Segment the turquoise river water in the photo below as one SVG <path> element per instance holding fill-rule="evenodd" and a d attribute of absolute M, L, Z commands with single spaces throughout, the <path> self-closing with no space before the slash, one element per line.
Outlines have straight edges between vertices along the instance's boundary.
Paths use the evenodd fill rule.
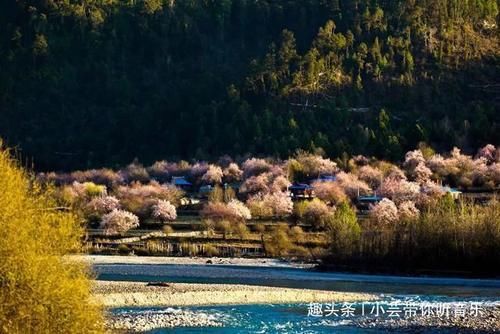
<path fill-rule="evenodd" d="M 224 324 L 224 328 L 192 328 L 158 329 L 149 333 L 297 333 L 386 333 L 388 329 L 376 328 L 360 328 L 359 321 L 368 317 L 379 317 L 383 320 L 398 315 L 402 316 L 413 308 L 419 312 L 425 312 L 426 308 L 436 310 L 448 309 L 452 314 L 463 308 L 467 308 L 468 315 L 472 314 L 473 308 L 480 309 L 493 306 L 500 307 L 500 279 L 474 279 L 369 275 L 319 272 L 309 269 L 200 265 L 153 265 L 99 264 L 94 266 L 99 279 L 110 280 L 187 282 L 188 283 L 212 283 L 245 284 L 314 289 L 376 293 L 383 298 L 378 304 L 361 302 L 350 305 L 332 305 L 322 304 L 320 312 L 309 304 L 265 305 L 214 306 L 182 308 L 211 316 Z M 120 308 L 112 311 L 116 313 L 167 312 L 167 308 L 157 307 L 148 308 Z M 426 328 L 418 333 L 458 333 L 456 329 L 445 329 Z M 406 332 L 414 331 L 392 330 L 391 333 Z"/>

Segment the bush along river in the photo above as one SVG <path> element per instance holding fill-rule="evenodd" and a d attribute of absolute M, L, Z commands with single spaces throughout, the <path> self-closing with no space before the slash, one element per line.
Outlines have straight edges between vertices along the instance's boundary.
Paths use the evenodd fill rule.
<path fill-rule="evenodd" d="M 295 304 L 271 304 L 180 307 L 128 307 L 111 309 L 113 327 L 152 333 L 367 333 L 385 333 L 389 331 L 395 333 L 489 333 L 500 332 L 500 279 L 476 279 L 392 276 L 318 272 L 311 269 L 236 266 L 148 264 L 94 264 L 99 280 L 154 282 L 174 282 L 220 284 L 240 284 L 335 291 L 373 293 L 381 298 L 375 301 L 339 302 L 315 302 Z"/>

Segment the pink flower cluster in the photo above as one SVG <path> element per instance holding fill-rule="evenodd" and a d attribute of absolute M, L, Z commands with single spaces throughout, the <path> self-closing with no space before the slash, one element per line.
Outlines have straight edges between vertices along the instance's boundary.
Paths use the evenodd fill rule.
<path fill-rule="evenodd" d="M 134 183 L 129 186 L 120 186 L 116 191 L 118 198 L 149 198 L 168 199 L 166 200 L 174 201 L 178 199 L 182 193 L 174 186 L 167 184 L 159 184 L 157 181 L 153 181 L 148 184 Z"/>
<path fill-rule="evenodd" d="M 205 172 L 202 177 L 202 181 L 208 184 L 221 184 L 224 175 L 222 170 L 221 167 L 211 164 L 210 164 Z"/>
<path fill-rule="evenodd" d="M 139 226 L 139 220 L 137 216 L 129 212 L 121 210 L 115 209 L 102 217 L 101 225 L 100 226 L 104 231 L 105 235 L 115 235 L 122 234 L 126 232 L 131 229 L 135 228 Z"/>
<path fill-rule="evenodd" d="M 389 199 L 385 198 L 371 208 L 370 213 L 370 219 L 378 225 L 382 226 L 387 225 L 391 225 L 397 222 L 399 218 L 398 209 L 395 203 Z"/>
<path fill-rule="evenodd" d="M 263 173 L 256 176 L 251 176 L 245 180 L 242 184 L 240 188 L 240 193 L 249 195 L 253 195 L 261 193 L 262 194 L 269 192 L 269 186 L 271 175 L 270 173 Z"/>
<path fill-rule="evenodd" d="M 87 205 L 87 210 L 93 213 L 101 215 L 108 213 L 116 209 L 120 209 L 120 202 L 116 197 L 112 196 L 100 196 L 92 199 Z"/>
<path fill-rule="evenodd" d="M 362 166 L 357 172 L 357 175 L 360 180 L 365 182 L 366 183 L 373 189 L 375 189 L 379 187 L 382 181 L 383 177 L 383 173 L 377 168 L 373 167 L 369 165 L 364 165 L 366 166 Z"/>
<path fill-rule="evenodd" d="M 231 200 L 228 204 L 221 202 L 210 202 L 206 204 L 203 208 L 201 212 L 201 216 L 206 219 L 210 219 L 216 221 L 224 220 L 233 221 L 239 221 L 252 218 L 249 209 L 244 206 L 244 204 L 236 200 Z"/>
<path fill-rule="evenodd" d="M 300 152 L 295 158 L 301 166 L 301 170 L 304 175 L 311 177 L 316 177 L 322 174 L 334 174 L 339 170 L 336 163 L 327 158 L 323 158 L 322 156 L 318 155 L 311 154 L 303 152 Z"/>
<path fill-rule="evenodd" d="M 342 187 L 340 186 L 338 182 L 323 182 L 319 181 L 321 182 L 316 182 L 312 184 L 314 191 L 315 195 L 320 199 L 328 203 L 333 204 L 337 204 L 346 200 L 347 200 L 347 196 L 344 191 Z"/>
<path fill-rule="evenodd" d="M 243 172 L 239 167 L 237 163 L 231 162 L 228 166 L 228 167 L 224 169 L 223 173 L 225 181 L 228 182 L 235 182 L 241 180 L 242 174 L 243 176 Z"/>
<path fill-rule="evenodd" d="M 371 207 L 369 214 L 370 218 L 373 222 L 381 227 L 393 225 L 401 220 L 412 220 L 418 218 L 420 214 L 420 210 L 416 206 L 414 202 L 410 201 L 405 201 L 401 202 L 398 207 L 392 200 L 385 198 L 378 203 Z"/>
<path fill-rule="evenodd" d="M 246 220 L 251 219 L 251 213 L 249 209 L 241 202 L 235 199 L 232 199 L 227 205 L 228 208 L 231 209 L 236 217 Z"/>
<path fill-rule="evenodd" d="M 368 195 L 373 191 L 364 181 L 359 180 L 357 176 L 353 174 L 349 174 L 344 172 L 339 172 L 336 177 L 336 181 L 343 190 L 349 198 L 354 199 L 359 196 Z"/>
<path fill-rule="evenodd" d="M 250 158 L 252 159 L 248 159 L 243 163 L 242 167 L 245 179 L 251 176 L 255 176 L 270 171 L 272 167 L 272 165 L 265 160 L 264 159 L 254 158 Z"/>
<path fill-rule="evenodd" d="M 162 200 L 158 200 L 157 203 L 152 206 L 152 217 L 161 221 L 172 221 L 176 219 L 177 217 L 176 207 L 173 205 L 168 201 Z"/>
<path fill-rule="evenodd" d="M 415 203 L 411 201 L 405 201 L 400 204 L 398 208 L 399 216 L 402 219 L 408 220 L 417 218 L 420 214 L 420 210 L 416 207 Z"/>
<path fill-rule="evenodd" d="M 418 183 L 395 177 L 388 177 L 382 182 L 381 186 L 377 189 L 377 194 L 381 196 L 386 197 L 397 203 L 400 203 L 406 201 L 415 201 L 420 193 L 420 186 Z"/>
<path fill-rule="evenodd" d="M 291 214 L 293 210 L 293 203 L 289 195 L 284 192 L 279 191 L 277 192 L 256 195 L 249 198 L 246 203 L 250 209 L 254 216 L 265 217 L 280 217 L 287 216 Z"/>
<path fill-rule="evenodd" d="M 442 180 L 454 186 L 466 188 L 471 187 L 480 187 L 493 188 L 497 187 L 500 183 L 496 175 L 496 166 L 500 161 L 500 150 L 489 144 L 479 150 L 478 153 L 474 159 L 470 156 L 462 154 L 459 148 L 454 148 L 450 153 L 449 157 L 445 158 L 440 155 L 434 155 L 426 162 L 426 166 L 431 170 L 435 179 Z"/>

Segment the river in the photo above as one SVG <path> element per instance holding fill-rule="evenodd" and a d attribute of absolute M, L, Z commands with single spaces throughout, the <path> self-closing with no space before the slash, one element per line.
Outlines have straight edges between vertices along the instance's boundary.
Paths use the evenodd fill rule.
<path fill-rule="evenodd" d="M 500 279 L 474 279 L 394 276 L 320 272 L 310 269 L 239 266 L 233 265 L 186 265 L 94 264 L 99 279 L 108 280 L 151 281 L 161 281 L 195 283 L 222 283 L 259 285 L 343 291 L 378 293 L 383 299 L 379 304 L 367 303 L 357 303 L 349 306 L 355 311 L 351 314 L 341 312 L 342 305 L 336 305 L 332 311 L 331 305 L 321 305 L 321 313 L 311 311 L 311 305 L 302 304 L 284 305 L 257 305 L 198 307 L 184 308 L 214 317 L 224 323 L 224 328 L 192 328 L 158 329 L 150 333 L 333 333 L 385 333 L 386 329 L 374 328 L 359 328 L 360 319 L 377 317 L 390 319 L 388 310 L 398 308 L 401 316 L 409 305 L 416 305 L 419 309 L 426 305 L 438 308 L 447 307 L 452 314 L 458 306 L 470 308 L 472 304 L 478 309 L 493 305 L 500 307 Z M 128 308 L 112 310 L 117 313 L 163 312 L 165 308 Z M 443 329 L 429 328 L 423 333 L 457 333 L 455 329 Z M 385 312 L 376 316 L 375 308 Z"/>

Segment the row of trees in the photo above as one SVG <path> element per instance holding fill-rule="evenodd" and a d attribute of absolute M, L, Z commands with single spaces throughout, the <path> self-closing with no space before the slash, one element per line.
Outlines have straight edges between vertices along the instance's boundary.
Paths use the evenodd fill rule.
<path fill-rule="evenodd" d="M 0 32 L 0 107 L 3 113 L 0 132 L 10 143 L 22 149 L 24 157 L 33 157 L 38 170 L 90 168 L 123 164 L 137 157 L 148 163 L 163 157 L 175 159 L 209 159 L 224 154 L 239 155 L 247 153 L 286 157 L 299 149 L 313 150 L 321 146 L 329 155 L 339 156 L 343 153 L 373 155 L 386 159 L 395 159 L 422 139 L 444 150 L 456 145 L 467 148 L 499 142 L 497 85 L 498 71 L 498 4 L 496 0 L 457 1 L 453 0 L 406 1 L 364 0 L 259 1 L 239 0 L 216 1 L 164 0 L 125 1 L 48 1 L 28 0 L 20 2 L 5 1 L 0 4 L 0 21 L 4 28 Z"/>
<path fill-rule="evenodd" d="M 37 177 L 44 182 L 52 182 L 58 185 L 58 197 L 63 205 L 68 205 L 83 213 L 89 223 L 98 223 L 110 233 L 120 233 L 149 221 L 164 223 L 175 220 L 177 216 L 176 208 L 184 203 L 186 194 L 168 181 L 179 175 L 193 182 L 195 189 L 204 184 L 214 186 L 208 196 L 208 203 L 199 211 L 204 219 L 241 223 L 251 218 L 289 219 L 310 225 L 317 230 L 324 230 L 340 208 L 354 205 L 360 195 L 378 195 L 385 199 L 372 207 L 370 213 L 373 221 L 382 226 L 409 218 L 417 218 L 421 212 L 451 190 L 442 185 L 457 186 L 464 191 L 473 186 L 487 191 L 497 189 L 500 184 L 500 150 L 491 144 L 479 149 L 475 157 L 464 155 L 456 148 L 444 156 L 437 154 L 429 147 L 422 145 L 420 149 L 409 151 L 400 167 L 391 163 L 359 156 L 349 159 L 331 159 L 301 151 L 286 161 L 268 159 L 248 158 L 240 162 L 224 157 L 217 163 L 199 162 L 192 164 L 185 162 L 173 163 L 164 161 L 158 162 L 147 168 L 136 162 L 119 171 L 109 169 L 81 171 L 70 173 L 42 173 Z M 292 201 L 289 189 L 293 180 L 311 183 L 316 198 L 311 201 Z M 335 175 L 334 180 L 317 178 L 324 174 Z M 123 228 L 115 228 L 122 222 Z"/>
<path fill-rule="evenodd" d="M 332 234 L 332 246 L 330 254 L 325 258 L 325 263 L 339 267 L 346 266 L 350 268 L 363 269 L 418 272 L 432 271 L 451 272 L 461 271 L 477 275 L 497 275 L 500 263 L 497 255 L 500 250 L 500 213 L 498 199 L 493 199 L 485 205 L 474 204 L 465 200 L 455 201 L 449 196 L 445 196 L 419 210 L 410 204 L 397 207 L 390 200 L 384 200 L 372 211 L 370 219 L 362 223 L 362 234 L 351 231 L 339 239 L 336 234 Z"/>

